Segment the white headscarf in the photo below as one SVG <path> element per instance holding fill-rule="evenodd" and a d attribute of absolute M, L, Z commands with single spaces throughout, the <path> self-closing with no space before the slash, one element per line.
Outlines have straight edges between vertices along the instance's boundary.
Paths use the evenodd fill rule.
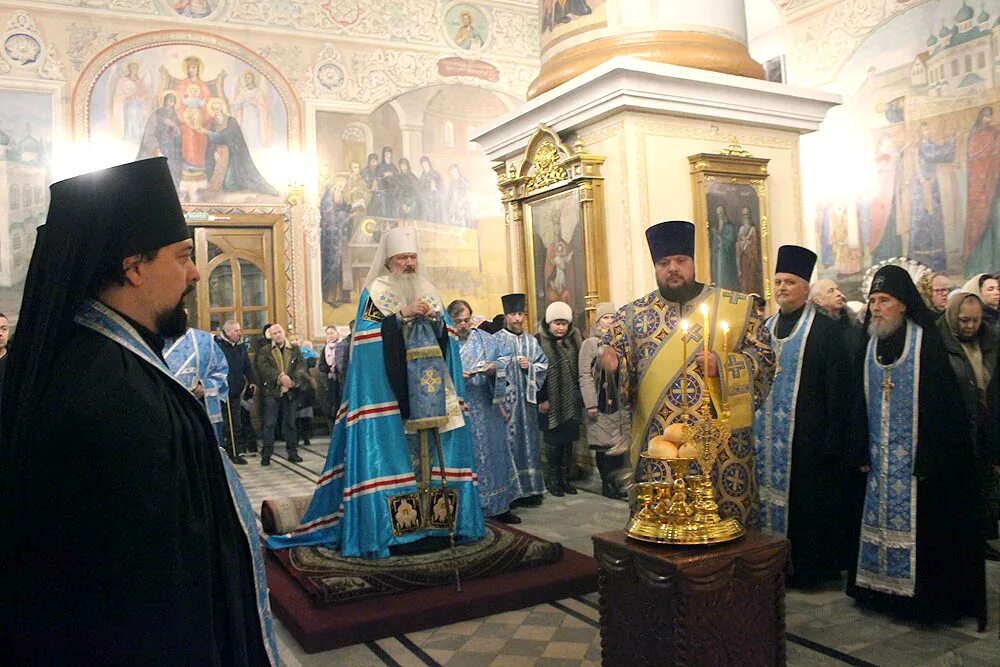
<path fill-rule="evenodd" d="M 376 278 L 389 273 L 386 263 L 393 256 L 405 253 L 418 253 L 416 228 L 408 227 L 396 227 L 382 235 L 371 266 L 364 283 L 365 288 L 369 288 Z"/>

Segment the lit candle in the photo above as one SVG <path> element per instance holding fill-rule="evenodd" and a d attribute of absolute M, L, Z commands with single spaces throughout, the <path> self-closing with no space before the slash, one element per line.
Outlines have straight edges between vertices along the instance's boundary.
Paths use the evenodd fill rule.
<path fill-rule="evenodd" d="M 722 330 L 724 343 L 723 348 L 724 353 L 728 353 L 728 342 L 729 326 L 727 321 L 723 320 L 718 324 Z"/>
<path fill-rule="evenodd" d="M 687 347 L 688 339 L 689 323 L 687 319 L 683 319 L 679 322 L 682 333 L 683 359 L 681 374 L 682 405 L 685 415 L 687 412 L 688 405 L 687 378 L 688 354 Z"/>
<path fill-rule="evenodd" d="M 703 304 L 699 307 L 703 316 L 703 326 L 704 348 L 704 364 L 703 368 L 707 368 L 708 357 L 710 353 L 709 348 L 710 322 L 709 317 L 709 310 L 707 304 Z"/>

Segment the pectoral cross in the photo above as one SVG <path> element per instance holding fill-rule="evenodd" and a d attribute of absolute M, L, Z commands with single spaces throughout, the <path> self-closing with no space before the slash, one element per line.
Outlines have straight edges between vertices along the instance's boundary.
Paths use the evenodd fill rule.
<path fill-rule="evenodd" d="M 886 371 L 884 375 L 884 378 L 881 384 L 881 387 L 883 391 L 883 401 L 888 403 L 890 392 L 894 388 L 894 384 L 891 380 L 891 376 L 890 372 Z"/>

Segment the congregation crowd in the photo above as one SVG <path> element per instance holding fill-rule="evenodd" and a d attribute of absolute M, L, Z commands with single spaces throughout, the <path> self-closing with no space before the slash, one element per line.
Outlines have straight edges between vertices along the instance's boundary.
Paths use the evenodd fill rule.
<path fill-rule="evenodd" d="M 272 323 L 251 353 L 238 321 L 226 321 L 216 336 L 188 327 L 184 299 L 199 279 L 188 230 L 164 159 L 158 157 L 53 184 L 48 222 L 40 230 L 8 363 L 6 319 L 0 315 L 0 369 L 6 369 L 0 425 L 0 485 L 9 509 L 0 518 L 6 539 L 0 550 L 0 642 L 11 659 L 54 664 L 94 655 L 108 662 L 204 662 L 274 665 L 277 658 L 257 523 L 234 467 L 257 448 L 249 412 L 259 392 L 263 426 L 260 465 L 270 465 L 279 432 L 293 464 L 309 441 L 316 409 L 326 416 L 330 445 L 310 504 L 296 529 L 262 540 L 272 550 L 311 545 L 334 547 L 345 557 L 374 558 L 483 539 L 486 517 L 519 524 L 512 509 L 537 507 L 550 495 L 577 494 L 571 480 L 580 442 L 594 452 L 604 496 L 624 499 L 631 479 L 642 479 L 646 443 L 679 423 L 693 424 L 707 413 L 725 419 L 732 434 L 717 453 L 715 488 L 720 514 L 753 529 L 786 536 L 791 543 L 790 584 L 807 588 L 847 576 L 846 592 L 864 605 L 923 622 L 951 622 L 970 615 L 986 628 L 985 558 L 999 555 L 986 542 L 997 537 L 1000 463 L 1000 294 L 997 277 L 979 274 L 954 291 L 945 276 L 933 274 L 914 281 L 907 269 L 889 262 L 874 272 L 861 310 L 853 312 L 835 281 L 812 281 L 817 255 L 799 245 L 779 248 L 772 283 L 777 312 L 765 318 L 763 299 L 695 280 L 695 225 L 681 220 L 655 224 L 645 231 L 657 288 L 623 305 L 596 304 L 591 331 L 578 330 L 585 317 L 560 300 L 530 314 L 526 294 L 506 294 L 496 318 L 479 317 L 465 299 L 446 303 L 421 266 L 417 229 L 401 226 L 382 233 L 346 339 L 331 325 L 321 350 Z M 42 415 L 37 405 L 58 405 L 61 409 Z"/>

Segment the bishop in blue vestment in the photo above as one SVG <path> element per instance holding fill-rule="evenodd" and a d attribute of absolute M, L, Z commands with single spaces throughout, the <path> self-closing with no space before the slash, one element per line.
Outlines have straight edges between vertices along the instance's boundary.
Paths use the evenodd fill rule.
<path fill-rule="evenodd" d="M 300 526 L 285 535 L 271 537 L 267 543 L 273 548 L 312 545 L 337 546 L 345 557 L 388 558 L 391 547 L 415 542 L 430 537 L 452 537 L 458 542 L 480 540 L 486 532 L 479 500 L 470 433 L 464 417 L 465 391 L 458 341 L 437 289 L 417 272 L 416 229 L 396 227 L 383 236 L 359 303 L 346 380 L 324 469 Z"/>

